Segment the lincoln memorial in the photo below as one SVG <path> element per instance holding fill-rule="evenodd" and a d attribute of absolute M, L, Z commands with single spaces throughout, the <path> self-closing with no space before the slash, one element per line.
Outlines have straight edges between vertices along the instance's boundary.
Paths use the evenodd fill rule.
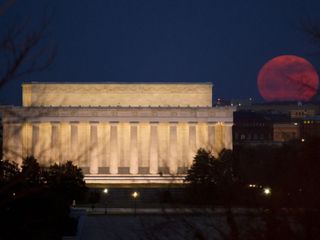
<path fill-rule="evenodd" d="M 196 150 L 200 147 L 211 150 L 215 155 L 224 148 L 232 149 L 232 141 L 233 107 L 212 107 L 212 95 L 213 87 L 211 83 L 24 83 L 22 87 L 22 106 L 7 106 L 2 108 L 3 140 L 3 158 L 21 163 L 23 158 L 33 154 L 40 164 L 45 165 L 64 162 L 70 160 L 83 169 L 86 182 L 90 184 L 110 183 L 122 183 L 126 184 L 137 183 L 181 183 L 187 169 L 191 166 Z"/>

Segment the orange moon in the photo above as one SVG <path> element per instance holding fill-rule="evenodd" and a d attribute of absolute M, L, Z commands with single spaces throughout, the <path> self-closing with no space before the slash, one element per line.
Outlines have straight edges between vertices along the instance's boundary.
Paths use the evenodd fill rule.
<path fill-rule="evenodd" d="M 313 65 L 305 59 L 294 55 L 281 55 L 270 60 L 263 66 L 259 72 L 257 82 L 259 91 L 262 97 L 267 101 L 309 101 L 317 93 L 319 82 L 319 77 Z"/>

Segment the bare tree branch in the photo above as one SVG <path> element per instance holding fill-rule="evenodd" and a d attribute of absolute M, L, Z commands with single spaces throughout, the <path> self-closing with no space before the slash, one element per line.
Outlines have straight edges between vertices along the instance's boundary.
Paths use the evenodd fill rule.
<path fill-rule="evenodd" d="M 26 76 L 26 75 L 45 70 L 53 63 L 56 53 L 56 46 L 46 42 L 47 32 L 48 26 L 50 22 L 48 18 L 45 18 L 35 31 L 28 31 L 27 25 L 28 21 L 21 25 L 16 25 L 10 28 L 7 33 L 0 42 L 0 59 L 3 63 L 4 69 L 0 74 L 0 88 L 8 81 Z"/>

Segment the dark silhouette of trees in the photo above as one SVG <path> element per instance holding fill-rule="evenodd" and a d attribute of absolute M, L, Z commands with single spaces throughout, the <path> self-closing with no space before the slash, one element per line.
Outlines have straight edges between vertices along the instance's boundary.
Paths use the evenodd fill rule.
<path fill-rule="evenodd" d="M 304 141 L 292 141 L 276 147 L 272 146 L 246 146 L 236 147 L 233 151 L 223 150 L 216 159 L 210 152 L 203 149 L 199 149 L 194 159 L 194 163 L 188 173 L 186 178 L 189 188 L 189 197 L 196 203 L 204 203 L 213 206 L 217 205 L 225 209 L 224 215 L 228 232 L 221 237 L 227 239 L 318 239 L 320 234 L 320 195 L 319 191 L 320 177 L 320 157 L 319 138 L 315 138 Z M 240 223 L 233 207 L 240 205 L 255 207 L 252 213 L 243 213 Z M 262 193 L 265 186 L 270 186 L 272 195 L 267 196 Z M 256 186 L 252 188 L 248 188 L 249 183 Z M 246 225 L 245 229 L 241 228 Z"/>
<path fill-rule="evenodd" d="M 11 161 L 5 160 L 1 160 L 0 163 L 0 186 L 3 186 L 13 180 L 14 176 L 15 178 L 19 172 L 19 169 L 17 163 Z"/>
<path fill-rule="evenodd" d="M 69 162 L 59 165 L 56 164 L 46 169 L 40 166 L 36 159 L 32 156 L 23 159 L 21 171 L 17 168 L 16 164 L 6 161 L 1 161 L 0 164 L 1 183 L 0 190 L 1 199 L 0 204 L 0 224 L 1 228 L 0 235 L 0 239 L 61 239 L 61 235 L 75 231 L 76 227 L 76 220 L 69 217 L 70 201 L 84 195 L 86 188 L 84 184 L 83 175 L 80 169 Z"/>
<path fill-rule="evenodd" d="M 219 154 L 218 158 L 215 158 L 210 151 L 200 148 L 194 158 L 193 164 L 187 173 L 185 180 L 186 183 L 188 183 L 190 195 L 195 202 L 200 203 L 215 204 L 224 202 L 224 204 L 232 202 L 233 191 L 235 190 L 236 179 L 234 175 L 233 168 L 234 157 L 232 150 L 222 150 Z"/>
<path fill-rule="evenodd" d="M 84 176 L 81 169 L 77 166 L 73 165 L 71 161 L 69 161 L 64 164 L 55 164 L 49 167 L 49 168 L 46 172 L 45 180 L 46 180 L 48 187 L 54 191 L 58 194 L 64 197 L 69 201 L 82 199 L 84 198 L 84 194 L 86 190 L 86 184 L 85 186 Z"/>
<path fill-rule="evenodd" d="M 44 184 L 44 169 L 40 167 L 40 166 L 36 159 L 32 156 L 28 156 L 23 160 L 21 173 L 23 177 L 24 181 L 24 183 L 23 183 L 25 187 L 35 187 L 40 186 Z"/>
<path fill-rule="evenodd" d="M 211 152 L 204 149 L 200 148 L 197 152 L 194 158 L 194 161 L 191 167 L 188 171 L 185 180 L 186 184 L 188 182 L 190 199 L 193 201 L 204 203 L 208 203 L 212 200 L 215 193 L 218 180 L 217 171 L 215 161 L 218 161 L 214 157 Z"/>
<path fill-rule="evenodd" d="M 320 154 L 320 150 L 319 146 L 320 142 L 320 138 L 310 138 L 304 142 L 296 141 L 290 142 L 284 145 L 280 152 L 278 160 L 279 162 L 275 169 L 278 167 L 278 179 L 277 185 L 282 191 L 286 201 L 288 203 L 309 208 L 320 208 L 320 194 L 318 190 L 320 182 L 320 163 L 319 158 Z"/>

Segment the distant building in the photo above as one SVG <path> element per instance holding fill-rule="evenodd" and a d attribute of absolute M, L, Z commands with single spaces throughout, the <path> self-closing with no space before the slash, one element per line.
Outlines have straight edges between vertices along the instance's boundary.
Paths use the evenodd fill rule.
<path fill-rule="evenodd" d="M 304 118 L 302 122 L 301 120 L 301 137 L 302 139 L 306 139 L 316 137 L 320 137 L 320 115 L 316 115 L 318 116 L 308 117 Z"/>
<path fill-rule="evenodd" d="M 261 112 L 243 111 L 238 111 L 234 113 L 233 139 L 234 145 L 243 144 L 255 145 L 260 144 L 277 144 L 296 139 L 300 138 L 300 122 L 292 122 L 290 117 L 285 114 L 278 114 Z"/>
<path fill-rule="evenodd" d="M 242 105 L 237 106 L 237 110 L 234 114 L 233 141 L 235 145 L 240 144 L 280 144 L 291 140 L 307 138 L 315 136 L 320 136 L 320 132 L 319 103 L 309 103 L 305 104 L 299 103 L 265 103 L 263 104 Z"/>
<path fill-rule="evenodd" d="M 290 123 L 274 123 L 273 126 L 273 141 L 276 142 L 285 142 L 296 139 L 300 139 L 300 127 L 298 123 L 294 123 L 288 122 Z"/>
<path fill-rule="evenodd" d="M 285 103 L 267 103 L 259 104 L 245 105 L 237 106 L 238 111 L 246 111 L 259 112 L 277 114 L 285 114 L 292 117 L 293 118 L 302 118 L 306 116 L 310 116 L 318 114 L 320 114 L 320 111 L 319 104 L 315 103 L 294 103 L 288 102 L 290 103 L 283 102 Z"/>
<path fill-rule="evenodd" d="M 233 136 L 234 144 L 252 144 L 271 143 L 273 140 L 273 122 L 269 120 L 266 116 L 255 112 L 247 111 L 238 111 L 234 113 L 234 117 Z"/>
<path fill-rule="evenodd" d="M 316 106 L 314 106 L 312 107 L 300 108 L 290 109 L 290 117 L 293 119 L 303 119 L 307 117 L 312 117 L 317 115 L 318 110 Z"/>

